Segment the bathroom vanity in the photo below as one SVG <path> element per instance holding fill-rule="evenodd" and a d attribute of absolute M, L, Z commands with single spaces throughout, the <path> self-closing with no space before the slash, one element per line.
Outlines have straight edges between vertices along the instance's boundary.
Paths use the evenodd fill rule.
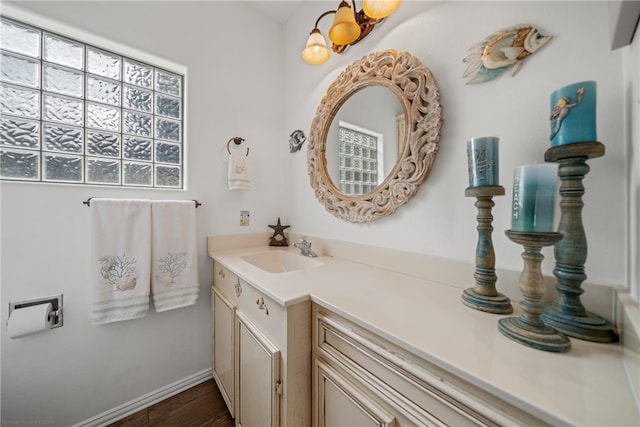
<path fill-rule="evenodd" d="M 351 322 L 319 305 L 314 304 L 313 315 L 313 349 L 314 379 L 313 396 L 315 425 L 322 426 L 349 425 L 393 426 L 400 425 L 451 426 L 546 425 L 546 423 L 484 392 L 446 371 L 417 357 L 376 334 Z"/>
<path fill-rule="evenodd" d="M 310 388 L 310 301 L 302 301 L 286 306 L 281 301 L 277 301 L 219 262 L 214 260 L 214 285 L 212 289 L 212 372 L 229 410 L 239 425 L 256 426 L 309 425 L 310 421 L 308 392 Z"/>
<path fill-rule="evenodd" d="M 381 266 L 374 267 L 340 255 L 354 251 L 320 245 L 313 248 L 323 255 L 308 261 L 294 248 L 272 248 L 248 238 L 233 241 L 225 237 L 209 238 L 209 256 L 214 259 L 213 314 L 213 374 L 238 425 L 326 426 L 341 425 L 456 425 L 637 425 L 638 411 L 622 361 L 619 346 L 572 340 L 572 351 L 563 354 L 549 353 L 525 347 L 503 337 L 496 328 L 500 316 L 470 309 L 459 302 L 464 283 L 455 286 L 443 283 L 441 273 L 433 272 L 434 281 Z M 434 268 L 427 261 L 422 268 Z M 521 312 L 515 303 L 515 316 Z"/>

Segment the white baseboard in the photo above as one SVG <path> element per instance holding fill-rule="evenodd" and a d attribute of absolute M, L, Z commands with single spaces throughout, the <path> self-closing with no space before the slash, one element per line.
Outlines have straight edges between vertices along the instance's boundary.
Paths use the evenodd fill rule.
<path fill-rule="evenodd" d="M 206 369 L 190 376 L 135 399 L 75 425 L 74 427 L 92 427 L 105 426 L 124 418 L 134 413 L 177 394 L 212 378 L 212 373 L 211 369 Z"/>

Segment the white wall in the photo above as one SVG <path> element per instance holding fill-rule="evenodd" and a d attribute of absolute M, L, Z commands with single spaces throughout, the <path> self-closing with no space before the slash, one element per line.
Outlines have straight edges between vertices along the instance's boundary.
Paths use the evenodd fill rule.
<path fill-rule="evenodd" d="M 306 178 L 306 157 L 297 156 L 286 162 L 291 197 L 298 202 L 291 209 L 291 221 L 303 233 L 473 262 L 477 238 L 474 201 L 463 197 L 467 186 L 466 141 L 471 137 L 494 135 L 500 137 L 500 182 L 506 189 L 507 196 L 495 198 L 493 237 L 497 267 L 518 271 L 522 269 L 521 248 L 508 240 L 503 231 L 510 228 L 510 209 L 513 169 L 519 165 L 544 162 L 544 153 L 549 147 L 549 97 L 552 91 L 567 84 L 584 80 L 595 80 L 598 84 L 598 139 L 606 145 L 606 156 L 590 161 L 591 171 L 584 180 L 586 190 L 583 216 L 589 248 L 586 270 L 589 281 L 625 287 L 626 204 L 623 117 L 622 52 L 610 51 L 607 2 L 524 2 L 458 2 L 405 1 L 391 17 L 363 41 L 319 66 L 308 65 L 299 58 L 306 38 L 320 12 L 332 8 L 333 2 L 305 2 L 287 23 L 285 57 L 287 84 L 285 124 L 287 128 L 309 129 L 317 107 L 327 87 L 345 66 L 371 52 L 390 48 L 411 53 L 432 71 L 440 90 L 444 121 L 439 153 L 429 178 L 414 198 L 391 216 L 368 224 L 352 224 L 333 217 L 317 201 Z M 494 31 L 520 23 L 534 24 L 544 34 L 553 35 L 554 39 L 525 61 L 518 75 L 513 78 L 506 72 L 490 82 L 467 86 L 461 77 L 467 65 L 461 62 L 469 47 Z M 553 251 L 547 247 L 542 271 L 551 276 L 553 267 Z M 326 18 L 319 24 L 325 36 L 331 19 Z"/>
<path fill-rule="evenodd" d="M 65 327 L 50 332 L 10 341 L 2 326 L 2 420 L 69 426 L 208 368 L 210 341 L 208 289 L 212 278 L 205 250 L 205 236 L 266 231 L 279 215 L 293 232 L 429 254 L 473 262 L 476 240 L 474 201 L 463 197 L 467 182 L 465 141 L 472 136 L 496 135 L 501 138 L 501 182 L 508 196 L 495 199 L 494 239 L 498 268 L 521 270 L 520 250 L 502 232 L 509 227 L 512 170 L 518 165 L 542 161 L 548 145 L 549 94 L 558 87 L 581 80 L 598 81 L 598 133 L 608 152 L 605 157 L 589 161 L 593 169 L 586 179 L 584 219 L 589 245 L 588 280 L 615 285 L 625 285 L 625 259 L 636 266 L 630 280 L 638 281 L 637 259 L 627 258 L 625 243 L 634 214 L 637 258 L 640 179 L 640 146 L 636 121 L 631 144 L 624 145 L 623 64 L 631 75 L 626 78 L 638 94 L 638 47 L 610 52 L 607 13 L 605 2 L 448 2 L 404 1 L 397 13 L 364 41 L 320 66 L 309 66 L 300 59 L 300 52 L 318 14 L 337 5 L 333 2 L 304 1 L 284 27 L 259 16 L 240 2 L 23 2 L 18 6 L 54 20 L 188 67 L 188 191 L 161 191 L 37 184 L 0 183 L 2 240 L 1 305 L 2 323 L 6 322 L 8 302 L 62 292 L 65 296 Z M 444 118 L 440 151 L 429 179 L 414 199 L 391 216 L 369 224 L 352 224 L 336 219 L 320 206 L 309 186 L 305 150 L 288 154 L 287 137 L 296 128 L 307 133 L 325 89 L 346 65 L 370 52 L 390 48 L 410 52 L 432 70 L 441 92 Z M 97 327 L 89 325 L 88 209 L 80 202 L 89 197 L 146 197 L 156 199 L 198 199 L 204 204 L 199 210 L 201 297 L 196 306 L 158 314 L 152 312 L 144 319 Z M 468 47 L 495 30 L 519 23 L 530 23 L 556 38 L 526 61 L 516 78 L 506 75 L 477 86 L 464 86 L 462 60 Z M 247 139 L 253 189 L 248 192 L 227 192 L 225 142 L 236 134 Z M 240 209 L 251 210 L 251 227 L 238 227 Z M 553 255 L 547 250 L 543 270 L 551 275 Z M 632 165 L 631 177 L 628 183 L 624 165 Z M 628 195 L 636 198 L 627 214 Z M 330 17 L 320 23 L 325 35 Z M 629 119 L 638 118 L 637 104 Z M 630 153 L 635 160 L 624 161 Z"/>
<path fill-rule="evenodd" d="M 53 30 L 73 36 L 80 30 L 187 67 L 187 87 L 188 191 L 169 191 L 1 182 L 2 222 L 2 314 L 2 425 L 35 424 L 69 426 L 210 368 L 210 305 L 211 263 L 206 254 L 206 235 L 266 231 L 280 214 L 284 224 L 289 220 L 283 207 L 283 151 L 289 136 L 282 128 L 283 118 L 282 26 L 238 2 L 25 2 L 15 6 L 47 18 Z M 81 202 L 89 197 L 172 199 L 198 199 L 203 205 L 198 209 L 200 280 L 200 298 L 195 306 L 157 314 L 153 310 L 143 319 L 92 327 L 89 314 L 89 211 Z M 6 335 L 7 303 L 59 293 L 64 293 L 64 327 L 45 333 L 12 340 Z M 241 148 L 250 147 L 249 165 L 253 188 L 248 192 L 231 192 L 226 189 L 227 157 L 225 145 L 233 135 L 247 139 Z M 251 227 L 239 227 L 239 210 L 251 210 Z M 19 19 L 23 14 L 15 15 L 3 1 L 2 13 Z"/>
<path fill-rule="evenodd" d="M 628 163 L 628 206 L 629 236 L 628 261 L 628 279 L 631 289 L 631 296 L 635 301 L 639 301 L 640 293 L 640 31 L 636 30 L 632 44 L 621 49 L 624 55 L 625 70 L 624 81 L 625 103 L 627 109 L 625 113 L 625 127 L 627 134 L 625 135 L 626 147 L 625 156 Z"/>

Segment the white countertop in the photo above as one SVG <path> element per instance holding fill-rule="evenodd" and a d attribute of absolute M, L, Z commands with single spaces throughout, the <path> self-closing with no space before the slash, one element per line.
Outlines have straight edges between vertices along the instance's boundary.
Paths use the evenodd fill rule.
<path fill-rule="evenodd" d="M 620 347 L 615 344 L 601 344 L 571 339 L 572 349 L 566 353 L 551 353 L 526 347 L 504 337 L 497 329 L 498 320 L 504 316 L 486 313 L 468 308 L 460 302 L 461 289 L 404 274 L 331 257 L 317 257 L 324 265 L 310 269 L 270 274 L 244 261 L 241 257 L 268 250 L 286 250 L 298 253 L 296 248 L 258 247 L 208 252 L 210 256 L 283 306 L 310 300 L 366 328 L 401 347 L 553 425 L 606 426 L 640 426 L 640 417 L 622 361 Z M 518 304 L 513 304 L 515 317 L 521 313 Z"/>

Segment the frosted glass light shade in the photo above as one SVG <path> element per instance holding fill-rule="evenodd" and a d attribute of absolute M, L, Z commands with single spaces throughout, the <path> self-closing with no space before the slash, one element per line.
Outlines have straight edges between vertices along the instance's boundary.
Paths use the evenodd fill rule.
<path fill-rule="evenodd" d="M 366 15 L 370 17 L 375 19 L 379 19 L 384 18 L 392 14 L 397 9 L 401 2 L 401 0 L 363 0 L 363 10 Z"/>
<path fill-rule="evenodd" d="M 334 43 L 338 45 L 346 45 L 351 43 L 358 39 L 361 31 L 359 26 L 356 22 L 354 13 L 348 5 L 348 4 L 340 6 L 335 15 L 334 22 L 328 33 L 329 39 Z"/>
<path fill-rule="evenodd" d="M 314 29 L 309 36 L 305 49 L 302 52 L 302 57 L 307 63 L 316 65 L 326 62 L 330 56 L 330 52 L 322 35 L 318 29 Z"/>

